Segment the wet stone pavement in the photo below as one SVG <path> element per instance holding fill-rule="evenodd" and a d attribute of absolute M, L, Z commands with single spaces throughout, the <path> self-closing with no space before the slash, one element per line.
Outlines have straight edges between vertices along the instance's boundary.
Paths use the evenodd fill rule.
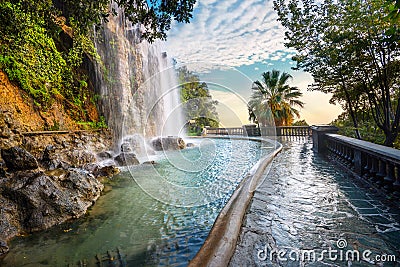
<path fill-rule="evenodd" d="M 284 147 L 273 163 L 270 171 L 266 178 L 255 193 L 242 226 L 241 233 L 234 255 L 231 260 L 230 266 L 400 266 L 400 211 L 398 205 L 390 205 L 382 195 L 376 193 L 358 180 L 312 151 L 312 142 L 307 139 L 281 140 Z"/>

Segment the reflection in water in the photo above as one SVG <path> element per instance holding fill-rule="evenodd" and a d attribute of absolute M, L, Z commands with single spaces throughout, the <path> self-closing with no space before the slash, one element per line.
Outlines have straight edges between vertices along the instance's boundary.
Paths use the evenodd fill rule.
<path fill-rule="evenodd" d="M 216 217 L 243 176 L 257 161 L 261 154 L 271 150 L 262 150 L 260 142 L 239 140 L 214 140 L 208 144 L 213 146 L 204 150 L 215 150 L 216 157 L 194 173 L 190 160 L 185 165 L 175 159 L 185 157 L 194 161 L 201 157 L 201 149 L 193 148 L 178 152 L 172 152 L 165 155 L 160 154 L 156 165 L 144 165 L 133 167 L 114 178 L 112 191 L 100 198 L 87 216 L 72 223 L 66 223 L 48 230 L 25 237 L 16 238 L 11 244 L 11 251 L 0 264 L 2 266 L 68 266 L 76 266 L 80 260 L 87 259 L 87 266 L 97 266 L 95 256 L 107 255 L 108 250 L 113 256 L 118 248 L 127 266 L 161 265 L 186 266 L 189 260 L 194 257 L 204 241 Z M 191 187 L 200 186 L 207 201 L 199 202 L 200 206 L 184 207 L 169 204 L 160 182 L 158 188 L 161 193 L 158 201 L 140 188 L 148 181 L 157 190 L 157 186 L 151 174 L 155 172 L 162 178 L 172 184 Z M 173 204 L 183 204 L 177 202 L 174 195 L 170 195 Z M 184 195 L 190 201 L 190 195 Z"/>

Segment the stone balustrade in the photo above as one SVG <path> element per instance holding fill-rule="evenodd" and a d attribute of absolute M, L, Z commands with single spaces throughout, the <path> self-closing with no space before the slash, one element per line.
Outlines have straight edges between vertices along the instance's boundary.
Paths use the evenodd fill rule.
<path fill-rule="evenodd" d="M 279 136 L 311 136 L 311 134 L 312 132 L 310 127 L 308 126 L 279 126 L 281 127 L 276 127 L 276 135 Z"/>
<path fill-rule="evenodd" d="M 383 146 L 364 141 L 335 134 L 326 134 L 327 148 L 331 157 L 345 166 L 354 172 L 359 176 L 367 179 L 378 186 L 391 191 L 400 189 L 400 151 L 396 149 Z"/>
<path fill-rule="evenodd" d="M 242 127 L 235 127 L 233 128 L 205 128 L 207 129 L 206 132 L 207 135 L 238 135 L 242 136 L 244 132 Z"/>
<path fill-rule="evenodd" d="M 369 142 L 332 133 L 338 130 L 331 126 L 313 126 L 313 146 L 315 151 L 326 155 L 357 175 L 366 179 L 373 184 L 390 192 L 400 191 L 400 150 L 383 146 Z"/>
<path fill-rule="evenodd" d="M 206 128 L 206 135 L 232 135 L 253 136 L 311 136 L 312 132 L 310 126 L 290 126 L 268 127 L 256 127 L 256 125 L 245 125 L 241 127 L 223 128 Z"/>

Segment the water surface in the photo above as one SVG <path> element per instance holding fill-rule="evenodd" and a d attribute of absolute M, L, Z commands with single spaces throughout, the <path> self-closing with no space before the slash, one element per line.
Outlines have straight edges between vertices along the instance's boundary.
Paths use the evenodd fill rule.
<path fill-rule="evenodd" d="M 261 154 L 268 153 L 271 148 L 255 141 L 220 139 L 188 140 L 198 145 L 193 148 L 156 155 L 157 164 L 153 165 L 145 164 L 129 168 L 113 179 L 113 187 L 110 192 L 101 197 L 85 217 L 71 223 L 65 223 L 46 231 L 14 239 L 11 243 L 10 252 L 0 264 L 2 266 L 78 266 L 79 261 L 86 261 L 88 266 L 96 266 L 96 255 L 106 258 L 108 250 L 112 257 L 118 257 L 117 250 L 120 252 L 121 260 L 127 266 L 186 266 L 189 260 L 195 255 L 207 236 L 217 216 L 242 178 L 258 160 Z"/>

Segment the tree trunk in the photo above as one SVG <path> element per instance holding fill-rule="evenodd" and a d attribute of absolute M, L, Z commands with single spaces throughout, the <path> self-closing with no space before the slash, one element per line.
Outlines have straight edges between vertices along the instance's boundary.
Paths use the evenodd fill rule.
<path fill-rule="evenodd" d="M 362 139 L 358 128 L 358 124 L 355 112 L 354 111 L 351 98 L 346 85 L 344 81 L 342 79 L 342 87 L 345 93 L 348 110 L 352 119 L 354 128 L 355 128 L 355 134 L 356 138 L 360 140 Z"/>
<path fill-rule="evenodd" d="M 350 98 L 348 95 L 347 91 L 346 90 L 346 95 L 348 100 L 347 103 L 349 108 L 349 112 L 352 119 L 353 125 L 355 129 L 355 134 L 356 138 L 360 140 L 362 139 L 358 128 L 358 124 L 356 116 L 354 111 L 353 110 L 351 103 Z"/>
<path fill-rule="evenodd" d="M 393 147 L 394 145 L 394 143 L 397 137 L 398 133 L 394 133 L 389 131 L 390 132 L 385 133 L 385 140 L 384 145 L 389 147 Z"/>

